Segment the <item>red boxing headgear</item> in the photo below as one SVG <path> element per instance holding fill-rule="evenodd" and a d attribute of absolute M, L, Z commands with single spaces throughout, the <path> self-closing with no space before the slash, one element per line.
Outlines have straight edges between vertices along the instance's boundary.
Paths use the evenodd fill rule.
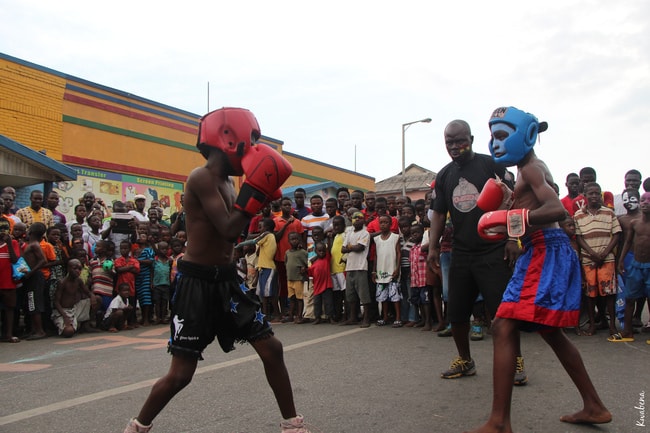
<path fill-rule="evenodd" d="M 225 153 L 232 168 L 232 175 L 240 176 L 244 174 L 241 164 L 241 159 L 261 136 L 260 127 L 253 113 L 246 109 L 229 107 L 226 107 L 213 111 L 202 117 L 200 121 L 197 146 L 204 157 L 208 157 L 207 147 L 219 149 Z"/>

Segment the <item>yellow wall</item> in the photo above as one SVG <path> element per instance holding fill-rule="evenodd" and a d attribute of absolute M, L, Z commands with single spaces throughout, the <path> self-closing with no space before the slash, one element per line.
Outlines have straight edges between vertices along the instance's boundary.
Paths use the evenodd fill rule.
<path fill-rule="evenodd" d="M 65 80 L 49 73 L 25 66 L 0 58 L 0 123 L 1 133 L 37 151 L 46 150 L 48 156 L 60 161 L 62 157 L 62 103 L 65 84 Z"/>
<path fill-rule="evenodd" d="M 37 150 L 46 149 L 49 157 L 67 164 L 101 170 L 180 182 L 184 182 L 188 173 L 195 167 L 203 164 L 204 160 L 195 147 L 200 116 L 39 66 L 0 53 L 0 133 Z M 351 189 L 374 190 L 374 178 L 309 159 L 283 150 L 284 142 L 263 136 L 261 141 L 273 146 L 292 163 L 295 171 L 285 186 L 334 181 Z"/>

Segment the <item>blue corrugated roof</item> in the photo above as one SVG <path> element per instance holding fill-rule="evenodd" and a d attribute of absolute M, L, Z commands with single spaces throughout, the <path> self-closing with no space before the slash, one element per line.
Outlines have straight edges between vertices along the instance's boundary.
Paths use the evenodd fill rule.
<path fill-rule="evenodd" d="M 338 183 L 333 181 L 327 181 L 323 182 L 311 184 L 295 185 L 290 187 L 282 188 L 283 196 L 292 198 L 294 193 L 296 189 L 301 188 L 305 189 L 307 198 L 311 195 L 311 194 L 326 188 L 337 188 L 341 186 Z"/>

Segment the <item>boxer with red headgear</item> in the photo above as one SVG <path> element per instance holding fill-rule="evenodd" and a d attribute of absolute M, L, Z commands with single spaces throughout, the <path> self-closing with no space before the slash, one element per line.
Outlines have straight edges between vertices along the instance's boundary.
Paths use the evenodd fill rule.
<path fill-rule="evenodd" d="M 225 153 L 233 175 L 240 176 L 244 173 L 241 163 L 243 157 L 261 136 L 260 127 L 253 113 L 246 109 L 240 108 L 225 107 L 206 114 L 200 121 L 197 146 L 204 157 L 208 158 L 210 148 L 218 149 Z"/>
<path fill-rule="evenodd" d="M 257 301 L 239 283 L 233 257 L 233 243 L 248 224 L 250 217 L 278 192 L 281 185 L 291 174 L 291 165 L 271 147 L 256 143 L 261 131 L 251 111 L 239 108 L 221 108 L 201 118 L 198 146 L 207 163 L 193 170 L 187 180 L 184 197 L 184 209 L 186 216 L 187 248 L 183 259 L 178 261 L 175 293 L 172 302 L 172 323 L 168 351 L 173 355 L 169 372 L 154 385 L 137 418 L 132 418 L 124 433 L 149 432 L 154 419 L 169 401 L 191 381 L 203 351 L 216 338 L 224 352 L 233 351 L 235 342 L 250 342 L 262 360 L 267 379 L 274 393 L 282 415 L 281 428 L 282 432 L 307 433 L 302 416 L 296 414 L 289 376 L 283 360 L 283 346 L 276 338 Z M 230 176 L 245 174 L 246 179 L 237 198 Z M 176 431 L 192 430 L 191 426 L 178 424 L 167 428 Z"/>
<path fill-rule="evenodd" d="M 612 416 L 600 399 L 592 383 L 577 349 L 565 335 L 562 328 L 576 326 L 578 322 L 581 291 L 580 264 L 567 236 L 557 223 L 565 218 L 565 210 L 553 188 L 553 180 L 547 166 L 536 156 L 532 147 L 540 127 L 535 117 L 512 107 L 496 109 L 490 119 L 491 140 L 489 147 L 494 159 L 518 167 L 518 176 L 514 190 L 513 210 L 499 210 L 484 214 L 479 221 L 478 230 L 484 239 L 501 239 L 506 235 L 493 234 L 506 228 L 511 236 L 521 236 L 524 252 L 516 261 L 512 278 L 507 286 L 492 325 L 494 352 L 493 384 L 494 388 L 492 410 L 488 421 L 474 432 L 512 432 L 510 417 L 513 377 L 516 367 L 516 349 L 519 344 L 519 330 L 538 331 L 554 352 L 578 389 L 583 400 L 583 409 L 579 412 L 561 417 L 562 422 L 595 424 L 611 422 Z"/>

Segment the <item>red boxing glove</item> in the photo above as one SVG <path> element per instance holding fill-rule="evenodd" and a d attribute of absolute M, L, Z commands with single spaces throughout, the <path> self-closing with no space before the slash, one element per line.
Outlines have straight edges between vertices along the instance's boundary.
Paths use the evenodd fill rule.
<path fill-rule="evenodd" d="M 280 186 L 291 176 L 292 166 L 288 161 L 272 148 L 264 144 L 257 144 L 246 153 L 242 159 L 242 168 L 246 177 L 235 203 L 234 207 L 251 217 L 258 212 L 271 200 L 281 197 Z"/>
<path fill-rule="evenodd" d="M 513 193 L 507 185 L 497 176 L 496 179 L 492 178 L 488 179 L 483 188 L 477 200 L 477 206 L 484 211 L 507 210 L 512 206 L 513 200 Z"/>
<path fill-rule="evenodd" d="M 479 236 L 484 239 L 490 241 L 499 241 L 509 237 L 522 237 L 525 233 L 526 229 L 529 225 L 528 217 L 529 209 L 516 209 L 511 211 L 503 210 L 499 210 L 485 213 L 479 220 L 477 228 Z"/>

